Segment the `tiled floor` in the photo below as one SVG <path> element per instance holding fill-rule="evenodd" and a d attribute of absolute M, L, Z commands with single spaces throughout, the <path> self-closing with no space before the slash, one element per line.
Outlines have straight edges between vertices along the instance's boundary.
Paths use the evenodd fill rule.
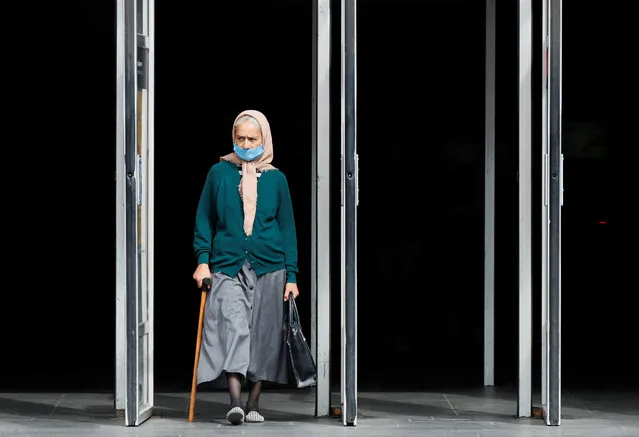
<path fill-rule="evenodd" d="M 358 399 L 358 416 L 357 427 L 344 427 L 339 419 L 330 417 L 314 418 L 314 393 L 310 391 L 264 391 L 261 401 L 261 410 L 267 421 L 261 424 L 228 425 L 224 419 L 228 398 L 224 392 L 208 391 L 198 393 L 195 422 L 188 422 L 189 393 L 160 393 L 155 396 L 155 415 L 139 427 L 126 427 L 123 420 L 115 415 L 112 395 L 88 393 L 0 393 L 0 436 L 76 437 L 93 436 L 111 437 L 118 436 L 186 437 L 191 436 L 274 436 L 335 437 L 344 435 L 379 436 L 442 436 L 472 437 L 599 436 L 604 437 L 639 436 L 639 392 L 600 391 L 596 392 L 578 391 L 564 392 L 562 425 L 554 427 L 546 426 L 541 418 L 516 418 L 516 392 L 494 388 L 438 392 L 360 392 Z M 334 394 L 333 405 L 339 406 L 339 394 Z"/>

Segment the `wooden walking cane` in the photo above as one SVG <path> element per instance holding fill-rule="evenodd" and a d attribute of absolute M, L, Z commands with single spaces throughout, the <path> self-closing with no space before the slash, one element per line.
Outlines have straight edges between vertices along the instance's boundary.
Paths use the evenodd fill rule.
<path fill-rule="evenodd" d="M 197 371 L 198 367 L 202 336 L 203 327 L 203 323 L 207 293 L 211 285 L 211 278 L 204 278 L 202 282 L 201 293 L 201 299 L 196 346 L 194 366 L 189 409 L 189 422 L 194 421 L 194 411 L 197 387 Z"/>

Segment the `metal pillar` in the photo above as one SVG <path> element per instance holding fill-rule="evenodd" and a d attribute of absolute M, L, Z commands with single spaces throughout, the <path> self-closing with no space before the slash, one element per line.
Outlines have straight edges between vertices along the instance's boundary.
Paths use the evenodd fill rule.
<path fill-rule="evenodd" d="M 545 0 L 543 13 L 544 61 L 544 85 L 542 123 L 544 131 L 542 147 L 544 167 L 543 177 L 544 193 L 542 233 L 543 237 L 542 268 L 542 328 L 542 407 L 547 425 L 560 425 L 561 419 L 561 208 L 563 204 L 563 164 L 561 123 L 562 119 L 562 0 Z"/>
<path fill-rule="evenodd" d="M 357 321 L 357 242 L 358 162 L 356 142 L 357 135 L 356 124 L 356 0 L 344 0 L 342 4 L 341 25 L 342 57 L 341 68 L 341 109 L 342 139 L 341 144 L 342 160 L 342 215 L 341 219 L 342 237 L 342 367 L 341 389 L 342 401 L 342 417 L 344 426 L 355 426 L 357 422 L 357 337 L 356 333 Z"/>
<path fill-rule="evenodd" d="M 495 346 L 494 342 L 495 336 L 494 313 L 495 299 L 494 295 L 495 261 L 494 257 L 495 251 L 495 59 L 496 13 L 495 0 L 486 0 L 486 10 L 485 21 L 486 25 L 485 46 L 485 193 L 484 204 L 485 208 L 484 229 L 484 375 L 483 382 L 484 386 L 494 386 L 494 360 Z"/>
<path fill-rule="evenodd" d="M 532 0 L 519 0 L 518 7 L 519 78 L 519 175 L 519 312 L 519 352 L 517 416 L 522 417 L 530 417 L 532 413 L 532 259 L 531 217 L 532 179 L 531 104 L 532 84 L 531 80 L 532 60 Z"/>
<path fill-rule="evenodd" d="M 313 55 L 313 94 L 312 181 L 313 186 L 312 193 L 311 278 L 311 299 L 314 304 L 311 314 L 311 344 L 317 366 L 316 407 L 315 416 L 328 416 L 330 412 L 330 203 L 330 71 L 331 18 L 330 0 L 314 0 L 313 17 L 314 32 Z"/>

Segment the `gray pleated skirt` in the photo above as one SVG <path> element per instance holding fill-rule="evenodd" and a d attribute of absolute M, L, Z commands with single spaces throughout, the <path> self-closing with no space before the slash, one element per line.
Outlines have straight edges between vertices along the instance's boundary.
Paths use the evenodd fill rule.
<path fill-rule="evenodd" d="M 226 387 L 226 372 L 242 374 L 246 379 L 253 381 L 266 381 L 288 384 L 288 359 L 286 343 L 286 327 L 284 315 L 285 303 L 283 299 L 286 277 L 286 270 L 281 270 L 265 274 L 257 277 L 247 260 L 237 276 L 233 278 L 221 273 L 214 273 L 212 280 L 212 287 L 207 296 L 200 354 L 197 372 L 197 384 L 212 381 L 215 387 Z"/>

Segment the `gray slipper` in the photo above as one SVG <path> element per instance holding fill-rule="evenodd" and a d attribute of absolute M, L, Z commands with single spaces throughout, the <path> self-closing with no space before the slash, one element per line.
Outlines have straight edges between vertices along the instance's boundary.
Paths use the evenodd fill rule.
<path fill-rule="evenodd" d="M 245 416 L 244 412 L 241 407 L 233 407 L 228 411 L 226 415 L 226 419 L 232 424 L 235 425 L 239 425 L 243 423 L 245 418 Z"/>
<path fill-rule="evenodd" d="M 246 423 L 261 423 L 265 421 L 264 417 L 257 411 L 253 410 L 249 412 L 248 412 L 245 419 Z"/>

